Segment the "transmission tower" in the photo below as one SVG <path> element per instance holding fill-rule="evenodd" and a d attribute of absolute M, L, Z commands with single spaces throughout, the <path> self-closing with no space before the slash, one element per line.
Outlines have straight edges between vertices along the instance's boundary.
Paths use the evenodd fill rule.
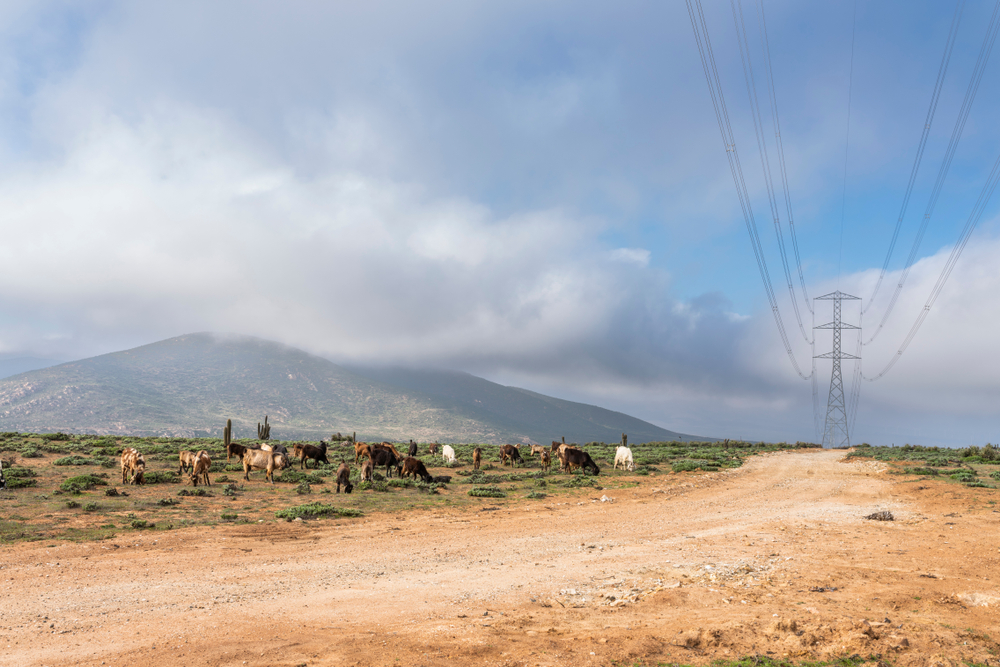
<path fill-rule="evenodd" d="M 839 291 L 818 297 L 814 300 L 829 300 L 834 302 L 834 317 L 833 322 L 813 327 L 816 329 L 833 330 L 833 352 L 817 355 L 816 358 L 831 359 L 833 363 L 828 403 L 823 438 L 823 447 L 849 447 L 850 443 L 847 412 L 844 394 L 841 364 L 842 359 L 857 360 L 861 358 L 841 351 L 841 330 L 846 329 L 860 330 L 860 327 L 843 323 L 841 313 L 843 300 L 861 300 L 857 297 Z"/>

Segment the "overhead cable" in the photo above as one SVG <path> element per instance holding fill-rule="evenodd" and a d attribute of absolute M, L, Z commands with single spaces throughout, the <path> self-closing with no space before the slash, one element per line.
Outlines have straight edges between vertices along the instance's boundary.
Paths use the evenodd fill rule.
<path fill-rule="evenodd" d="M 793 285 L 780 221 L 779 208 L 775 191 L 763 125 L 753 67 L 742 8 L 742 0 L 730 0 L 751 112 L 771 214 L 774 225 L 779 252 L 794 313 L 801 333 L 805 341 L 809 344 L 810 338 L 804 327 Z M 775 118 L 774 95 L 768 94 L 772 101 L 772 122 Z M 771 93 L 770 79 L 768 86 Z M 788 197 L 786 190 L 786 202 Z"/>
<path fill-rule="evenodd" d="M 971 235 L 1000 180 L 1000 155 L 996 161 L 957 242 L 953 248 L 924 306 L 897 352 L 882 371 L 873 378 L 864 378 L 869 381 L 874 381 L 880 379 L 892 368 L 908 347 L 942 291 Z"/>
<path fill-rule="evenodd" d="M 812 304 L 807 292 L 798 245 L 789 187 L 777 106 L 773 72 L 771 61 L 765 16 L 763 6 L 763 0 L 757 2 L 758 14 L 758 21 L 760 30 L 767 76 L 767 80 L 773 118 L 780 172 L 784 194 L 788 224 L 803 299 L 810 313 L 814 312 Z"/>
<path fill-rule="evenodd" d="M 955 43 L 961 16 L 966 0 L 959 0 L 956 5 L 944 52 L 938 73 L 917 151 L 913 163 L 897 221 L 881 271 L 868 303 L 862 312 L 866 312 L 872 305 L 886 274 L 901 228 L 919 169 L 930 132 L 941 92 Z"/>
<path fill-rule="evenodd" d="M 893 310 L 910 270 L 916 259 L 919 247 L 931 217 L 956 151 L 995 41 L 1000 27 L 1000 0 L 997 0 L 968 88 L 933 188 L 922 220 L 896 289 L 874 334 L 865 344 L 871 344 L 883 328 Z"/>
<path fill-rule="evenodd" d="M 792 366 L 801 378 L 810 379 L 801 370 L 794 356 L 780 312 L 767 267 L 738 154 L 709 37 L 701 0 L 686 0 L 694 34 L 717 120 L 748 232 L 761 277 L 776 325 Z"/>

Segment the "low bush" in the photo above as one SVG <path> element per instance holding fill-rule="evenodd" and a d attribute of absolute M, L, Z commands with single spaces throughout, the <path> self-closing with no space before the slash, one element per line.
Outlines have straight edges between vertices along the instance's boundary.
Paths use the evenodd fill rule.
<path fill-rule="evenodd" d="M 312 493 L 310 485 L 307 481 L 303 480 L 296 486 L 295 492 L 300 495 L 306 495 Z"/>
<path fill-rule="evenodd" d="M 176 505 L 181 502 L 173 498 L 163 498 L 157 501 L 157 505 L 162 506 L 171 506 Z"/>
<path fill-rule="evenodd" d="M 97 503 L 92 501 L 84 505 L 83 510 L 87 512 L 94 512 L 98 511 L 101 507 Z"/>
<path fill-rule="evenodd" d="M 940 474 L 940 471 L 934 468 L 926 467 L 908 467 L 903 469 L 903 474 L 922 475 L 926 475 L 935 476 Z"/>
<path fill-rule="evenodd" d="M 133 519 L 130 523 L 131 528 L 139 530 L 156 528 L 154 524 L 142 519 Z"/>
<path fill-rule="evenodd" d="M 77 455 L 71 455 L 54 460 L 52 464 L 56 466 L 70 466 L 93 465 L 98 465 L 99 462 L 94 459 L 89 458 Z"/>
<path fill-rule="evenodd" d="M 149 484 L 159 484 L 168 483 L 166 484 L 180 483 L 181 480 L 176 471 L 171 470 L 169 471 L 156 471 L 146 472 L 144 475 L 144 483 Z"/>
<path fill-rule="evenodd" d="M 105 490 L 105 495 L 110 497 L 127 496 L 129 494 L 125 491 L 120 492 L 116 487 L 112 487 Z"/>
<path fill-rule="evenodd" d="M 37 474 L 33 469 L 29 468 L 18 467 L 7 469 L 4 472 L 7 488 L 9 490 L 20 488 L 34 487 L 38 484 L 36 479 Z"/>
<path fill-rule="evenodd" d="M 673 472 L 685 472 L 694 471 L 700 469 L 700 464 L 694 461 L 688 460 L 681 460 L 672 464 L 672 468 Z"/>
<path fill-rule="evenodd" d="M 37 447 L 33 445 L 24 445 L 17 450 L 20 455 L 24 458 L 40 458 L 44 455 Z"/>
<path fill-rule="evenodd" d="M 468 496 L 479 497 L 502 498 L 507 496 L 507 493 L 499 487 L 495 486 L 477 486 L 469 490 Z"/>
<path fill-rule="evenodd" d="M 67 501 L 66 502 L 66 507 L 70 509 L 80 508 L 80 503 L 74 500 L 69 500 Z"/>
<path fill-rule="evenodd" d="M 314 472 L 304 472 L 286 468 L 276 480 L 278 482 L 297 484 L 304 482 L 311 484 L 324 484 L 324 475 Z"/>
<path fill-rule="evenodd" d="M 225 521 L 234 521 L 238 518 L 238 514 L 234 512 L 223 511 L 220 516 L 221 519 Z"/>
<path fill-rule="evenodd" d="M 276 512 L 276 517 L 290 521 L 296 518 L 308 519 L 324 517 L 331 515 L 341 517 L 359 517 L 364 515 L 361 511 L 353 508 L 347 508 L 337 507 L 318 502 L 307 504 L 289 508 Z"/>
<path fill-rule="evenodd" d="M 60 488 L 63 492 L 70 493 L 74 495 L 78 495 L 87 490 L 90 490 L 97 486 L 106 486 L 107 482 L 95 475 L 90 474 L 71 477 L 61 483 Z"/>
<path fill-rule="evenodd" d="M 1000 480 L 1000 471 L 995 471 L 991 473 L 990 472 L 990 477 L 994 479 Z"/>
<path fill-rule="evenodd" d="M 536 491 L 532 491 L 525 496 L 525 498 L 532 499 L 543 499 L 547 497 L 546 493 Z"/>
<path fill-rule="evenodd" d="M 177 494 L 178 496 L 207 497 L 211 497 L 215 495 L 203 488 L 196 488 L 194 489 L 184 489 L 180 490 Z"/>
<path fill-rule="evenodd" d="M 238 492 L 242 492 L 244 489 L 243 485 L 238 485 L 235 483 L 227 483 L 223 490 L 224 496 L 235 497 Z"/>

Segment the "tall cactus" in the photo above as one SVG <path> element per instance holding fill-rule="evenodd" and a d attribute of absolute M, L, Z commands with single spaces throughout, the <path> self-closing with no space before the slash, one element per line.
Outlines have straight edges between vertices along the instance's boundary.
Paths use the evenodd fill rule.
<path fill-rule="evenodd" d="M 227 422 L 223 432 L 224 439 L 224 443 L 228 451 L 228 449 L 232 439 L 232 424 L 231 419 L 227 419 Z"/>
<path fill-rule="evenodd" d="M 257 428 L 258 436 L 258 440 L 270 440 L 270 426 L 268 423 L 268 417 L 266 414 L 265 417 L 264 424 L 258 423 Z"/>
<path fill-rule="evenodd" d="M 623 447 L 627 447 L 627 441 L 628 437 L 626 433 L 622 433 L 622 445 Z"/>

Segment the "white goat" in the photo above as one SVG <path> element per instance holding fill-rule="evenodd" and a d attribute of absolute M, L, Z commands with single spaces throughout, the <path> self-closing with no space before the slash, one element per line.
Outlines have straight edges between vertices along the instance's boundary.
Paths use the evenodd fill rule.
<path fill-rule="evenodd" d="M 617 466 L 620 462 L 623 466 L 623 469 L 630 471 L 634 471 L 634 465 L 632 452 L 628 447 L 618 446 L 616 452 L 613 469 L 617 469 Z"/>
<path fill-rule="evenodd" d="M 449 445 L 444 445 L 442 449 L 442 453 L 444 461 L 447 464 L 453 463 L 456 461 L 456 457 L 454 449 Z"/>

